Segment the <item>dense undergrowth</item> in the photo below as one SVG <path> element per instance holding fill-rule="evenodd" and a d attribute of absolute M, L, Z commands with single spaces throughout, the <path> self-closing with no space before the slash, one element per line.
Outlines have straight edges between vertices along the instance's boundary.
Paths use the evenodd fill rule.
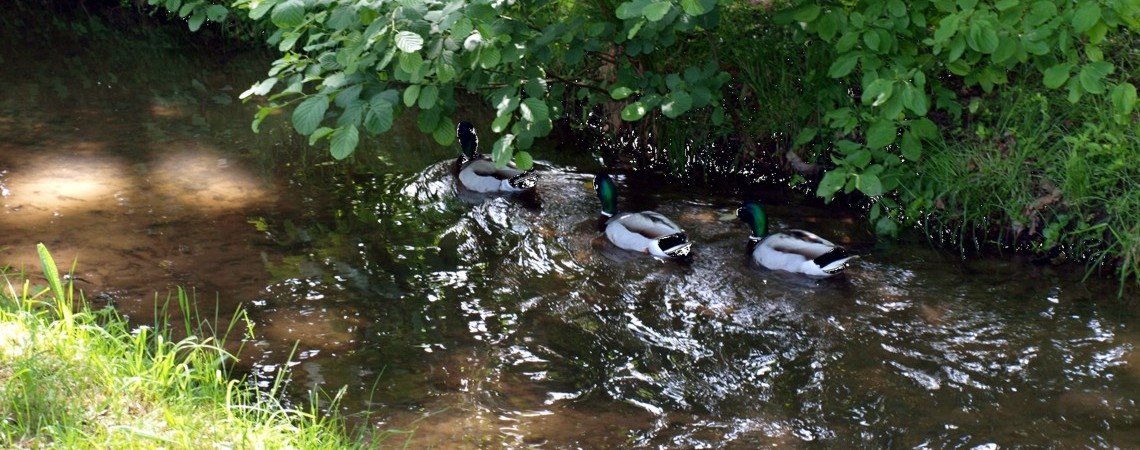
<path fill-rule="evenodd" d="M 39 248 L 48 287 L 35 287 L 14 274 L 3 274 L 0 296 L 0 448 L 294 448 L 339 449 L 368 447 L 382 436 L 348 436 L 342 417 L 311 410 L 296 410 L 276 400 L 277 391 L 260 392 L 251 384 L 232 377 L 227 366 L 233 359 L 210 330 L 195 328 L 190 321 L 185 322 L 188 337 L 173 340 L 170 325 L 133 326 L 111 309 L 93 310 L 59 273 L 42 243 Z M 176 301 L 185 310 L 192 308 L 184 292 L 179 292 Z"/>

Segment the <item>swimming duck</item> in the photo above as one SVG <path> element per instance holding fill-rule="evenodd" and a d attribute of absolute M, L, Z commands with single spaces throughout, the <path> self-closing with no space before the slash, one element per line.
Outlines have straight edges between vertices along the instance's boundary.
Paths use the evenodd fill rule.
<path fill-rule="evenodd" d="M 795 229 L 769 234 L 766 215 L 761 205 L 753 201 L 746 201 L 737 212 L 737 216 L 750 227 L 752 233 L 749 239 L 749 247 L 753 260 L 768 269 L 785 271 L 819 277 L 829 277 L 841 273 L 856 255 L 850 255 L 845 249 L 810 232 Z"/>
<path fill-rule="evenodd" d="M 599 228 L 603 230 L 608 240 L 618 247 L 625 249 L 649 254 L 657 257 L 687 260 L 689 256 L 691 245 L 686 233 L 675 223 L 659 213 L 652 211 L 617 213 L 617 194 L 615 182 L 606 174 L 596 175 L 594 182 L 594 187 L 601 202 L 602 210 L 599 219 Z"/>
<path fill-rule="evenodd" d="M 536 183 L 536 176 L 530 171 L 523 171 L 516 168 L 512 162 L 501 168 L 497 167 L 493 161 L 478 152 L 478 137 L 473 126 L 470 122 L 464 121 L 457 126 L 457 137 L 463 150 L 456 162 L 458 180 L 463 187 L 471 191 L 483 193 L 518 193 L 532 190 Z"/>

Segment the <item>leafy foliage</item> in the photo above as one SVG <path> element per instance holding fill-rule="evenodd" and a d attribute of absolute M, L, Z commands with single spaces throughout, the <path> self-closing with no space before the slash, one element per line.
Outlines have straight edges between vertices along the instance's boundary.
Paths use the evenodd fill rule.
<path fill-rule="evenodd" d="M 1103 47 L 1109 35 L 1125 27 L 1140 29 L 1140 5 L 1130 1 L 1054 0 L 980 2 L 976 0 L 939 1 L 863 0 L 852 2 L 795 1 L 775 18 L 780 23 L 802 25 L 799 40 L 821 39 L 834 47 L 835 55 L 827 74 L 858 94 L 858 101 L 830 103 L 822 125 L 834 133 L 806 130 L 800 145 L 818 139 L 819 144 L 831 147 L 835 166 L 822 180 L 816 193 L 829 199 L 837 193 L 858 191 L 877 200 L 871 216 L 880 231 L 893 232 L 902 210 L 892 198 L 878 196 L 898 189 L 903 178 L 916 169 L 914 163 L 922 158 L 922 146 L 940 141 L 940 134 L 930 112 L 943 111 L 942 121 L 960 119 L 964 110 L 962 94 L 971 95 L 976 87 L 987 93 L 1010 82 L 1010 75 L 1031 67 L 1047 89 L 1067 89 L 1069 102 L 1076 103 L 1084 96 L 1111 93 L 1116 120 L 1122 124 L 1132 123 L 1135 87 L 1125 79 L 1112 79 L 1117 67 L 1105 59 Z M 880 211 L 892 211 L 892 215 L 879 215 Z M 831 143 L 830 136 L 841 136 Z"/>
<path fill-rule="evenodd" d="M 253 121 L 254 131 L 273 111 L 292 106 L 294 129 L 316 143 L 327 139 L 335 159 L 351 156 L 359 142 L 361 128 L 368 135 L 384 134 L 401 113 L 415 114 L 417 126 L 443 146 L 454 143 L 457 97 L 468 91 L 483 97 L 496 111 L 491 131 L 502 134 L 492 144 L 494 160 L 501 165 L 551 131 L 553 120 L 566 116 L 568 108 L 588 115 L 596 105 L 620 102 L 621 120 L 634 121 L 656 113 L 673 119 L 700 108 L 720 109 L 721 88 L 729 78 L 713 60 L 686 67 L 670 67 L 653 58 L 686 36 L 714 28 L 718 21 L 716 0 L 639 0 L 623 2 L 504 2 L 485 0 L 372 1 L 238 0 L 231 6 L 248 20 L 272 23 L 275 30 L 267 41 L 283 53 L 269 71 L 269 77 L 243 93 L 241 97 L 269 96 Z M 217 7 L 199 0 L 186 10 L 192 15 Z M 188 8 L 174 0 L 162 4 L 169 10 Z M 528 153 L 517 162 L 525 165 L 531 160 Z"/>

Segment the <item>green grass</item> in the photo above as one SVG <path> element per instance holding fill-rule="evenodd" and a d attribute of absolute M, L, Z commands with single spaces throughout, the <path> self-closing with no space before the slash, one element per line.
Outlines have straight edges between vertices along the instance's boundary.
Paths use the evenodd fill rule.
<path fill-rule="evenodd" d="M 1088 98 L 1073 106 L 1059 94 L 1017 84 L 979 102 L 979 108 L 965 127 L 950 131 L 946 142 L 926 148 L 912 180 L 905 183 L 900 195 L 911 217 L 920 216 L 928 234 L 958 248 L 995 246 L 1008 247 L 1056 260 L 1087 261 L 1091 271 L 1102 270 L 1118 276 L 1122 291 L 1129 280 L 1140 282 L 1140 183 L 1140 134 L 1135 126 L 1114 125 L 1107 100 Z"/>
<path fill-rule="evenodd" d="M 0 298 L 0 448 L 275 448 L 332 449 L 363 448 L 380 442 L 382 436 L 348 435 L 342 417 L 293 409 L 276 400 L 277 391 L 261 392 L 247 382 L 229 377 L 227 363 L 233 361 L 218 338 L 191 336 L 173 341 L 169 327 L 132 326 L 112 309 L 92 310 L 61 278 L 42 243 L 39 247 L 48 288 L 33 288 L 28 281 L 18 282 L 5 273 Z M 177 297 L 184 309 L 189 303 L 183 291 Z"/>

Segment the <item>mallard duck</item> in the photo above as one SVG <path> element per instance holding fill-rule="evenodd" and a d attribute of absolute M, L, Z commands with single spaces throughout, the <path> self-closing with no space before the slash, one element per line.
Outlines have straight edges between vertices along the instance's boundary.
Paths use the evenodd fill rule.
<path fill-rule="evenodd" d="M 456 162 L 457 177 L 461 186 L 471 191 L 482 193 L 492 193 L 496 192 L 511 193 L 518 193 L 532 190 L 536 183 L 536 176 L 530 171 L 523 171 L 516 168 L 512 162 L 501 168 L 497 167 L 493 161 L 478 152 L 478 137 L 473 126 L 470 122 L 464 121 L 457 126 L 457 135 L 462 151 Z"/>
<path fill-rule="evenodd" d="M 762 266 L 774 270 L 779 270 L 819 277 L 829 277 L 841 273 L 856 255 L 850 255 L 845 249 L 810 232 L 795 229 L 769 234 L 766 214 L 761 205 L 752 201 L 746 201 L 737 212 L 738 217 L 750 227 L 749 248 L 753 260 Z"/>
<path fill-rule="evenodd" d="M 675 223 L 659 213 L 652 211 L 617 213 L 617 194 L 615 182 L 606 174 L 596 175 L 594 182 L 594 187 L 601 202 L 602 210 L 599 219 L 599 228 L 603 230 L 608 240 L 618 247 L 659 257 L 686 260 L 689 256 L 691 245 L 686 233 Z"/>

